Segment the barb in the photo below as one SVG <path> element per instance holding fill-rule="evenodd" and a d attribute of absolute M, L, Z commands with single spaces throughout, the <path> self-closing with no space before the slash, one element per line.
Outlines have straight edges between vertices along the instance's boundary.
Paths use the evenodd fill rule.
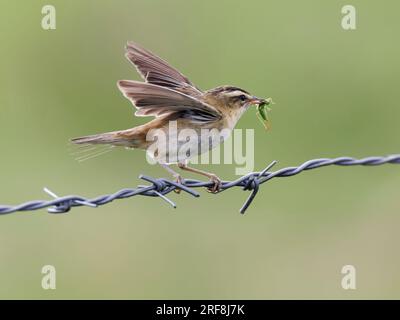
<path fill-rule="evenodd" d="M 8 214 L 19 211 L 31 211 L 49 207 L 48 212 L 56 214 L 68 212 L 74 207 L 84 206 L 95 207 L 107 204 L 115 200 L 124 199 L 139 195 L 144 196 L 159 197 L 171 205 L 176 209 L 176 204 L 167 197 L 166 195 L 175 190 L 179 189 L 195 197 L 199 197 L 199 193 L 192 189 L 197 188 L 212 186 L 213 182 L 206 182 L 197 180 L 189 179 L 184 180 L 182 184 L 162 178 L 154 178 L 146 176 L 140 176 L 141 179 L 151 184 L 148 185 L 140 185 L 136 188 L 132 188 L 123 189 L 112 194 L 103 195 L 90 199 L 84 197 L 73 195 L 60 197 L 48 189 L 44 188 L 45 192 L 55 199 L 51 200 L 39 200 L 27 202 L 16 206 L 10 206 L 0 205 L 0 215 Z M 276 160 L 259 172 L 253 172 L 233 181 L 223 181 L 220 193 L 234 187 L 240 187 L 244 190 L 252 191 L 240 210 L 243 215 L 258 193 L 260 185 L 274 178 L 281 177 L 288 177 L 296 175 L 304 171 L 332 165 L 343 166 L 353 166 L 357 165 L 368 166 L 375 166 L 385 164 L 400 164 L 400 154 L 381 157 L 370 157 L 359 159 L 348 157 L 312 159 L 306 162 L 297 167 L 288 167 L 272 172 L 268 171 L 276 164 Z"/>

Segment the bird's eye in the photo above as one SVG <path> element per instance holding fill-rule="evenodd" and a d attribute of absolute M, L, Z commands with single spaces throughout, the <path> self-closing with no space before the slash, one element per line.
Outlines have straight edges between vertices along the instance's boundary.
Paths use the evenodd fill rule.
<path fill-rule="evenodd" d="M 246 100 L 246 96 L 244 95 L 240 95 L 239 98 L 241 101 L 245 101 Z"/>

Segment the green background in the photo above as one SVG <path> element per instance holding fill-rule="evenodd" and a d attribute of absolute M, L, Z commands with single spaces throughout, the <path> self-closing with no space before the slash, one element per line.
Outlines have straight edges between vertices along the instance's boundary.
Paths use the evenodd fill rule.
<path fill-rule="evenodd" d="M 357 11 L 357 30 L 348 32 L 341 28 L 341 9 L 348 1 L 87 1 L 10 1 L 0 0 L 0 204 L 16 204 L 33 199 L 49 199 L 41 190 L 45 185 L 60 195 L 77 194 L 91 197 L 142 184 L 137 175 L 167 176 L 163 169 L 147 164 L 143 152 L 119 150 L 79 164 L 71 154 L 67 139 L 76 136 L 136 126 L 148 119 L 133 117 L 131 104 L 117 91 L 116 80 L 140 78 L 123 56 L 125 41 L 135 40 L 164 58 L 204 89 L 223 84 L 237 85 L 263 97 L 271 96 L 277 102 L 272 111 L 273 130 L 266 133 L 252 109 L 243 116 L 237 128 L 255 128 L 255 170 L 261 170 L 274 159 L 279 161 L 277 168 L 299 164 L 311 158 L 346 156 L 360 157 L 400 153 L 399 132 L 400 21 L 398 1 L 350 1 Z M 179 207 L 173 209 L 161 199 L 138 197 L 112 203 L 97 209 L 76 208 L 67 215 L 48 215 L 45 210 L 0 216 L 0 298 L 211 298 L 263 299 L 268 298 L 400 298 L 399 209 L 400 166 L 387 165 L 378 167 L 324 168 L 286 179 L 276 179 L 264 185 L 245 216 L 237 213 L 248 194 L 237 188 L 216 196 L 203 191 L 198 199 L 182 194 L 170 194 Z M 46 31 L 41 28 L 41 7 L 46 4 L 55 5 L 57 12 L 57 30 Z M 47 264 L 55 265 L 57 272 L 57 290 L 41 289 L 41 267 Z M 341 289 L 341 267 L 348 264 L 355 265 L 357 272 L 357 290 Z M 217 173 L 226 180 L 235 178 L 234 165 L 200 166 Z"/>

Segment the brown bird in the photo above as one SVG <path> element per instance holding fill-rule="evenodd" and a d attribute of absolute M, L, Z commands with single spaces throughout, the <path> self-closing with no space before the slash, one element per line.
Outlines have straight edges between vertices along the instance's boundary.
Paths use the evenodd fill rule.
<path fill-rule="evenodd" d="M 157 161 L 173 175 L 178 182 L 183 182 L 182 177 L 169 166 L 176 163 L 179 168 L 208 177 L 214 184 L 208 190 L 212 192 L 218 192 L 221 186 L 221 180 L 214 174 L 187 166 L 188 159 L 210 150 L 227 138 L 241 116 L 251 105 L 262 105 L 269 104 L 272 100 L 258 98 L 237 87 L 225 85 L 205 91 L 200 90 L 185 76 L 162 59 L 135 43 L 128 42 L 125 56 L 135 67 L 145 82 L 140 82 L 129 80 L 118 80 L 118 87 L 126 98 L 130 100 L 137 109 L 135 116 L 152 116 L 156 118 L 145 124 L 125 130 L 104 133 L 76 138 L 71 140 L 74 144 L 104 144 L 131 148 L 148 149 L 154 144 L 154 139 L 149 139 L 150 133 L 156 131 L 164 133 L 168 141 L 159 142 L 152 155 Z M 183 141 L 169 142 L 177 138 L 171 134 L 171 123 L 175 126 L 177 135 L 188 129 L 198 134 L 198 138 L 190 143 L 187 138 Z M 223 132 L 218 138 L 203 137 L 200 132 L 206 129 Z M 191 148 L 189 154 L 186 147 L 182 152 L 179 148 L 188 143 Z"/>

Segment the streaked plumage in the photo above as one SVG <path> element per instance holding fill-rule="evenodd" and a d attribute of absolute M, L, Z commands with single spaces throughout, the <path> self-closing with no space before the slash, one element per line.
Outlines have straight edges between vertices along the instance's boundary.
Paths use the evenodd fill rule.
<path fill-rule="evenodd" d="M 265 99 L 260 99 L 251 95 L 245 90 L 232 86 L 222 86 L 205 91 L 200 90 L 185 76 L 162 59 L 135 43 L 128 42 L 125 56 L 135 67 L 145 82 L 141 82 L 129 80 L 118 80 L 118 87 L 126 98 L 136 107 L 135 115 L 141 117 L 151 116 L 155 118 L 143 125 L 130 129 L 99 134 L 72 139 L 73 144 L 103 144 L 136 148 L 147 149 L 153 141 L 147 141 L 146 137 L 150 129 L 160 129 L 167 133 L 170 121 L 176 121 L 178 132 L 183 129 L 193 129 L 199 132 L 204 128 L 220 130 L 224 129 L 233 130 L 237 122 L 249 105 L 264 103 Z M 212 191 L 218 191 L 220 181 L 215 175 L 188 167 L 186 163 L 187 159 L 179 155 L 171 160 L 161 164 L 165 167 L 171 163 L 177 163 L 180 168 L 205 175 L 214 181 L 215 185 Z M 215 147 L 220 141 L 209 146 L 209 148 Z M 173 171 L 178 180 L 182 178 Z M 164 152 L 168 155 L 169 150 L 160 150 Z"/>

